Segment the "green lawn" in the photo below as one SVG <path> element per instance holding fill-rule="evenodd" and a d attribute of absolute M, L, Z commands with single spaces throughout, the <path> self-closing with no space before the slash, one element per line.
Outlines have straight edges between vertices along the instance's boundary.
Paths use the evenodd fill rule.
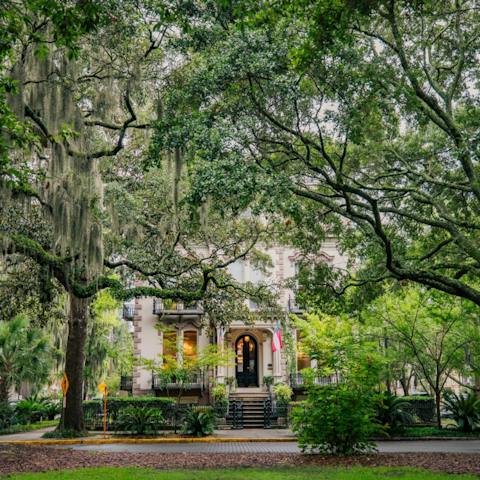
<path fill-rule="evenodd" d="M 425 426 L 427 427 L 419 426 L 414 426 L 410 427 L 406 427 L 403 432 L 397 436 L 416 437 L 420 438 L 423 437 L 465 437 L 480 438 L 480 431 L 477 431 L 469 433 L 462 432 L 454 429 L 448 428 L 439 429 L 433 426 Z"/>
<path fill-rule="evenodd" d="M 291 480 L 375 480 L 386 479 L 421 480 L 471 480 L 479 478 L 467 475 L 452 475 L 433 473 L 422 470 L 406 468 L 357 468 L 343 469 L 302 467 L 292 468 L 284 468 L 252 469 L 242 468 L 223 470 L 185 470 L 163 471 L 139 468 L 89 468 L 83 469 L 41 473 L 19 474 L 8 477 L 9 480 L 158 480 Z"/>
<path fill-rule="evenodd" d="M 45 420 L 43 421 L 37 422 L 29 424 L 18 424 L 10 427 L 6 429 L 0 430 L 0 435 L 5 435 L 23 432 L 35 431 L 36 430 L 46 428 L 46 427 L 57 426 L 60 420 Z"/>

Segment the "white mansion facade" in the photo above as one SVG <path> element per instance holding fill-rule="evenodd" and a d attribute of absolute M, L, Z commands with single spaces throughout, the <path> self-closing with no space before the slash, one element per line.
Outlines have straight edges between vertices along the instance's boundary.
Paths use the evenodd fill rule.
<path fill-rule="evenodd" d="M 203 311 L 200 302 L 189 305 L 150 298 L 138 298 L 130 306 L 130 316 L 133 321 L 134 353 L 136 357 L 157 360 L 164 352 L 165 333 L 158 327 L 160 322 L 171 326 L 181 362 L 182 355 L 191 355 L 201 351 L 209 344 L 217 344 L 219 348 L 231 349 L 234 359 L 229 366 L 217 366 L 208 379 L 200 378 L 193 383 L 186 393 L 186 400 L 192 402 L 205 400 L 209 382 L 224 383 L 227 377 L 236 378 L 237 392 L 264 392 L 263 380 L 265 376 L 272 376 L 276 382 L 290 383 L 292 371 L 287 371 L 287 362 L 285 348 L 272 352 L 272 339 L 278 319 L 259 318 L 252 324 L 247 324 L 232 318 L 227 327 L 217 327 L 214 331 L 202 321 Z M 239 282 L 257 282 L 261 280 L 277 285 L 284 285 L 287 280 L 295 276 L 299 255 L 292 248 L 277 246 L 266 250 L 272 262 L 268 278 L 259 278 L 260 273 L 247 262 L 237 262 L 231 266 L 230 273 Z M 133 395 L 163 395 L 154 375 L 144 367 L 136 366 L 134 370 L 131 391 Z M 340 255 L 334 239 L 326 239 L 319 254 L 325 262 L 338 268 L 346 268 L 346 258 Z M 295 304 L 293 291 L 285 287 L 279 290 L 278 303 L 284 310 L 284 314 L 287 318 L 289 313 L 301 313 Z M 309 366 L 309 359 L 298 352 L 296 371 Z M 255 305 L 251 303 L 250 308 L 255 311 Z M 291 332 L 294 339 L 296 332 Z"/>

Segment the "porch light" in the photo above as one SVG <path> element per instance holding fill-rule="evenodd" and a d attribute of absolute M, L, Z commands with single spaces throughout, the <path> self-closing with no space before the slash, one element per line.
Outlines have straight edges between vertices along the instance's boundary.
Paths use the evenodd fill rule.
<path fill-rule="evenodd" d="M 247 334 L 244 338 L 244 340 L 247 344 L 248 342 L 249 344 L 250 338 Z"/>

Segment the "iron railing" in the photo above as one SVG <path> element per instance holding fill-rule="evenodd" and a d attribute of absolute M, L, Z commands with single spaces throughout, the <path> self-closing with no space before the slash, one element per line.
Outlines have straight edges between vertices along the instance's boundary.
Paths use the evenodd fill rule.
<path fill-rule="evenodd" d="M 204 313 L 203 309 L 203 305 L 199 302 L 174 302 L 167 302 L 160 299 L 154 299 L 153 304 L 153 314 L 160 315 L 164 314 L 185 315 L 200 315 Z"/>
<path fill-rule="evenodd" d="M 236 400 L 232 400 L 229 404 L 229 411 L 227 417 L 231 424 L 231 429 L 243 429 L 244 425 L 243 418 L 243 402 Z"/>
<path fill-rule="evenodd" d="M 288 311 L 291 313 L 297 314 L 301 314 L 306 311 L 306 307 L 303 305 L 298 305 L 293 298 L 289 297 L 288 302 Z"/>
<path fill-rule="evenodd" d="M 124 376 L 122 375 L 120 379 L 120 390 L 127 391 L 131 392 L 133 388 L 133 376 Z"/>
<path fill-rule="evenodd" d="M 127 321 L 132 321 L 134 317 L 135 311 L 135 306 L 132 304 L 125 304 L 123 305 L 122 318 Z"/>
<path fill-rule="evenodd" d="M 183 388 L 184 389 L 201 388 L 202 384 L 200 374 L 195 374 L 186 380 L 182 379 L 177 379 L 174 375 L 170 378 L 163 378 L 157 374 L 153 373 L 152 376 L 152 389 L 155 390 L 179 389 Z"/>
<path fill-rule="evenodd" d="M 310 377 L 306 378 L 299 372 L 290 374 L 290 384 L 292 388 L 299 387 L 303 387 L 310 384 Z M 317 376 L 313 378 L 313 385 L 328 385 L 336 383 L 339 383 L 337 378 L 334 376 L 329 376 L 323 377 Z"/>

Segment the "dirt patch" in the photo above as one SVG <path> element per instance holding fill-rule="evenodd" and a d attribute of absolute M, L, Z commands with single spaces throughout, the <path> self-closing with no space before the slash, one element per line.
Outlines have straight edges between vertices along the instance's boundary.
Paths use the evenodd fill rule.
<path fill-rule="evenodd" d="M 0 445 L 0 474 L 7 474 L 19 472 L 57 470 L 73 468 L 107 466 L 134 466 L 164 469 L 178 468 L 183 469 L 237 467 L 243 466 L 258 467 L 281 466 L 349 466 L 353 465 L 372 466 L 405 466 L 420 467 L 442 472 L 455 473 L 468 473 L 480 475 L 480 454 L 429 453 L 413 454 L 374 454 L 358 457 L 329 457 L 318 455 L 262 453 L 263 454 L 216 454 L 182 453 L 178 454 L 152 453 L 112 453 L 81 451 L 42 446 Z"/>

